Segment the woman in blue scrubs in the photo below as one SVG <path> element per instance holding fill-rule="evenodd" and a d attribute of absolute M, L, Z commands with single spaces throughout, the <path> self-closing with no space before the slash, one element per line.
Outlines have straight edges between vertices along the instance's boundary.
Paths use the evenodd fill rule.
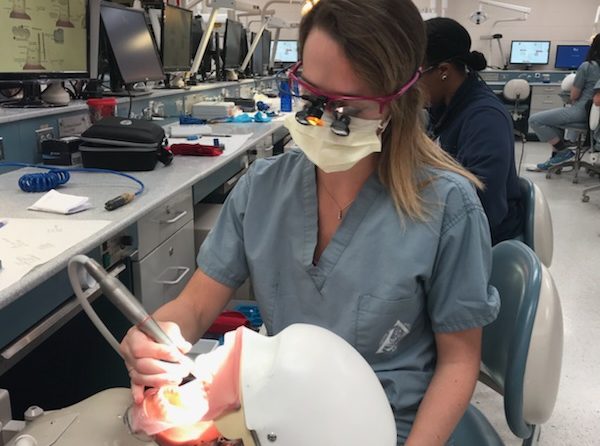
<path fill-rule="evenodd" d="M 198 269 L 180 296 L 154 313 L 171 336 L 180 340 L 182 352 L 198 339 L 225 307 L 235 291 L 249 276 L 268 332 L 274 335 L 292 323 L 311 323 L 330 329 L 350 342 L 371 364 L 388 396 L 396 418 L 399 445 L 446 445 L 471 397 L 479 371 L 482 327 L 494 320 L 500 307 L 497 292 L 488 286 L 491 264 L 491 245 L 488 223 L 475 189 L 478 181 L 428 139 L 419 118 L 425 100 L 417 83 L 426 47 L 425 29 L 418 10 L 410 0 L 321 0 L 303 17 L 299 38 L 302 60 L 291 72 L 308 101 L 303 111 L 287 118 L 286 125 L 300 149 L 275 157 L 256 161 L 228 197 L 217 223 L 198 252 Z M 177 359 L 175 353 L 132 328 L 122 343 L 136 401 L 140 401 L 143 387 L 179 381 L 188 371 L 166 361 Z"/>

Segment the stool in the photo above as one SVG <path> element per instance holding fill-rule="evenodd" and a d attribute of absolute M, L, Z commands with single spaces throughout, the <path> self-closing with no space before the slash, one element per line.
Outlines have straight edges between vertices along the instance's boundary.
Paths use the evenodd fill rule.
<path fill-rule="evenodd" d="M 591 192 L 598 190 L 600 190 L 600 185 L 598 185 L 591 187 L 587 188 L 582 191 L 582 202 L 586 203 L 589 202 L 590 198 L 588 194 Z"/>
<path fill-rule="evenodd" d="M 571 167 L 573 168 L 574 176 L 572 182 L 576 185 L 579 181 L 578 175 L 581 168 L 585 168 L 589 172 L 594 172 L 600 175 L 600 167 L 581 160 L 583 156 L 591 147 L 585 145 L 586 138 L 589 130 L 587 123 L 575 123 L 565 127 L 565 131 L 569 131 L 575 134 L 577 143 L 575 151 L 575 155 L 573 159 L 556 165 L 549 168 L 546 174 L 546 178 L 550 179 L 553 173 L 560 174 L 563 168 Z"/>

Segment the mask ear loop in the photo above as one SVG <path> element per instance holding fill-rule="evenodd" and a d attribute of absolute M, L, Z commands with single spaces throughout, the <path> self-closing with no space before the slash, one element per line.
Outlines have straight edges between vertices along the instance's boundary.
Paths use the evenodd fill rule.
<path fill-rule="evenodd" d="M 405 84 L 391 100 L 384 102 L 380 102 L 380 113 L 382 113 L 384 108 L 387 103 L 390 103 L 394 100 L 404 95 L 418 80 L 421 76 L 423 72 L 422 67 L 419 67 L 416 71 L 412 78 Z M 391 113 L 385 120 L 381 122 L 377 130 L 377 134 L 381 140 L 383 134 L 391 121 Z"/>
<path fill-rule="evenodd" d="M 387 128 L 392 118 L 391 113 L 387 118 L 380 122 L 380 123 L 377 129 L 377 135 L 381 137 Z"/>

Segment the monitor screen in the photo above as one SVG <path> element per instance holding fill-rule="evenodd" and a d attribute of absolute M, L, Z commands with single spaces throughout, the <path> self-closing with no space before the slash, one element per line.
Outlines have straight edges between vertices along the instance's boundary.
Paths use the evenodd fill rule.
<path fill-rule="evenodd" d="M 163 66 L 164 70 L 168 72 L 177 71 L 187 71 L 191 68 L 190 49 L 191 44 L 192 24 L 193 13 L 189 10 L 169 5 L 165 5 L 162 27 L 161 47 Z"/>
<path fill-rule="evenodd" d="M 271 43 L 272 39 L 270 31 L 265 29 L 261 37 L 262 41 L 262 49 L 263 53 L 262 56 L 263 60 L 263 64 L 267 70 L 270 63 L 271 47 Z"/>
<path fill-rule="evenodd" d="M 143 11 L 131 9 L 108 3 L 101 3 L 101 21 L 113 55 L 124 83 L 129 84 L 145 81 L 155 81 L 165 79 L 160 59 L 149 30 Z"/>
<path fill-rule="evenodd" d="M 59 1 L 37 0 L 19 0 L 5 3 L 0 18 L 0 79 L 81 78 L 89 77 L 87 26 L 88 14 L 88 0 L 67 0 Z"/>
<path fill-rule="evenodd" d="M 294 63 L 298 61 L 298 42 L 294 40 L 281 40 L 283 41 L 278 41 L 274 61 L 282 63 Z M 271 45 L 271 50 L 273 49 L 274 43 L 273 41 Z"/>
<path fill-rule="evenodd" d="M 544 65 L 548 64 L 549 59 L 550 41 L 512 41 L 511 47 L 510 64 L 535 65 Z"/>
<path fill-rule="evenodd" d="M 263 59 L 262 54 L 263 56 L 262 45 L 262 39 L 254 52 L 252 56 L 252 73 L 256 76 L 262 76 L 264 73 Z M 252 32 L 251 35 L 251 43 L 255 41 L 256 37 L 256 33 Z"/>
<path fill-rule="evenodd" d="M 555 68 L 560 69 L 577 69 L 585 60 L 590 47 L 589 45 L 557 45 L 555 64 Z"/>
<path fill-rule="evenodd" d="M 245 32 L 242 24 L 233 20 L 227 19 L 225 28 L 224 49 L 223 61 L 224 61 L 224 69 L 235 69 L 241 66 L 240 60 L 242 52 L 241 46 L 242 44 L 242 33 Z"/>

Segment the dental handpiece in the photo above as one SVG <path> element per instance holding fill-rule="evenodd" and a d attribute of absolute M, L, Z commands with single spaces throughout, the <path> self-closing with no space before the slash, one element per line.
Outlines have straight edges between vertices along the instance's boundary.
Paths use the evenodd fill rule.
<path fill-rule="evenodd" d="M 86 270 L 97 282 L 105 296 L 122 312 L 124 316 L 142 332 L 156 342 L 174 347 L 176 351 L 181 353 L 178 361 L 190 369 L 190 373 L 194 374 L 195 364 L 191 358 L 180 352 L 177 346 L 172 340 L 161 328 L 153 317 L 145 310 L 141 304 L 121 282 L 116 278 L 108 274 L 94 259 L 88 258 L 84 265 Z"/>

